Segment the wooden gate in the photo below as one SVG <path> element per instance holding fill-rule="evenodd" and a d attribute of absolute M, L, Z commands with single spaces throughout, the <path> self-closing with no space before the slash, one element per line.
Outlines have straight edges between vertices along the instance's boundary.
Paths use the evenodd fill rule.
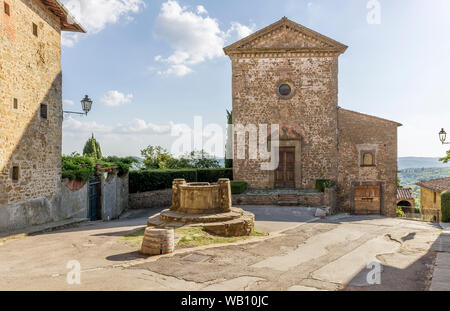
<path fill-rule="evenodd" d="M 381 188 L 380 184 L 375 186 L 354 186 L 354 213 L 360 215 L 365 215 L 374 214 L 381 215 Z"/>
<path fill-rule="evenodd" d="M 295 147 L 280 147 L 280 153 L 279 164 L 278 168 L 275 172 L 275 188 L 295 188 Z"/>

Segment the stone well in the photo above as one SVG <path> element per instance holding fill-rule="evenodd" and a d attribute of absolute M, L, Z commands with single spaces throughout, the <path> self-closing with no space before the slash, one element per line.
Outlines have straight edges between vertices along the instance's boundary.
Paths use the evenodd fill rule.
<path fill-rule="evenodd" d="M 219 179 L 218 183 L 188 183 L 183 179 L 175 179 L 173 183 L 172 205 L 171 209 L 164 210 L 159 214 L 149 218 L 148 223 L 148 227 L 178 227 L 195 224 L 204 226 L 205 230 L 211 233 L 224 236 L 243 236 L 250 235 L 254 227 L 254 215 L 241 209 L 232 207 L 231 187 L 229 179 Z"/>

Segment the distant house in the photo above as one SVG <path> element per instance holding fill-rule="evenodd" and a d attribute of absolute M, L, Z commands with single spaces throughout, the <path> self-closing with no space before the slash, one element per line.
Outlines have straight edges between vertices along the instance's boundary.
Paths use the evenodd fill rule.
<path fill-rule="evenodd" d="M 415 196 L 412 188 L 398 188 L 397 193 L 397 206 L 400 206 L 404 212 L 414 213 L 415 207 Z"/>
<path fill-rule="evenodd" d="M 418 182 L 417 185 L 421 187 L 421 207 L 422 213 L 425 218 L 431 218 L 437 221 L 441 220 L 440 219 L 441 205 L 441 194 L 446 191 L 450 189 L 450 177 L 446 178 L 435 179 L 431 180 Z"/>

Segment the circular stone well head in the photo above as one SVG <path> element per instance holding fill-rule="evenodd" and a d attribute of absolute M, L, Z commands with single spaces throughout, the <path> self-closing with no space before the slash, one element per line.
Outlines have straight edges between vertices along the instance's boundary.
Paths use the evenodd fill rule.
<path fill-rule="evenodd" d="M 180 207 L 179 211 L 189 214 L 199 214 L 216 213 L 220 210 L 219 193 L 219 187 L 217 184 L 203 183 L 189 183 L 180 186 Z"/>
<path fill-rule="evenodd" d="M 182 180 L 174 180 L 173 189 L 172 209 L 171 210 L 187 214 L 213 214 L 227 212 L 231 209 L 231 195 L 230 180 L 220 179 L 218 183 L 197 182 L 187 183 Z"/>

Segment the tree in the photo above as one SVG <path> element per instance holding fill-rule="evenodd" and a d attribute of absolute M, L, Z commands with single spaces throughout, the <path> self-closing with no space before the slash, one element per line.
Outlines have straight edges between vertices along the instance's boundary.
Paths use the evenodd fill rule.
<path fill-rule="evenodd" d="M 143 163 L 147 169 L 175 169 L 198 168 L 220 168 L 220 163 L 214 158 L 205 152 L 204 151 L 196 152 L 194 151 L 183 156 L 179 158 L 173 157 L 167 150 L 160 146 L 149 146 L 145 149 L 141 150 L 141 154 L 144 159 Z"/>
<path fill-rule="evenodd" d="M 220 168 L 220 164 L 218 160 L 214 158 L 203 150 L 201 151 L 193 151 L 187 155 L 180 158 L 179 160 L 180 162 L 180 166 L 182 165 L 186 165 L 188 166 L 184 168 Z"/>
<path fill-rule="evenodd" d="M 177 168 L 176 161 L 170 154 L 167 150 L 160 146 L 149 146 L 145 149 L 141 150 L 141 154 L 144 158 L 143 162 L 147 169 L 158 169 Z"/>
<path fill-rule="evenodd" d="M 450 150 L 448 150 L 447 153 L 446 157 L 441 158 L 440 161 L 444 163 L 446 163 L 450 162 Z"/>
<path fill-rule="evenodd" d="M 83 156 L 86 156 L 91 157 L 97 159 L 102 159 L 102 154 L 99 142 L 95 139 L 93 133 L 92 136 L 85 144 L 83 151 Z"/>

